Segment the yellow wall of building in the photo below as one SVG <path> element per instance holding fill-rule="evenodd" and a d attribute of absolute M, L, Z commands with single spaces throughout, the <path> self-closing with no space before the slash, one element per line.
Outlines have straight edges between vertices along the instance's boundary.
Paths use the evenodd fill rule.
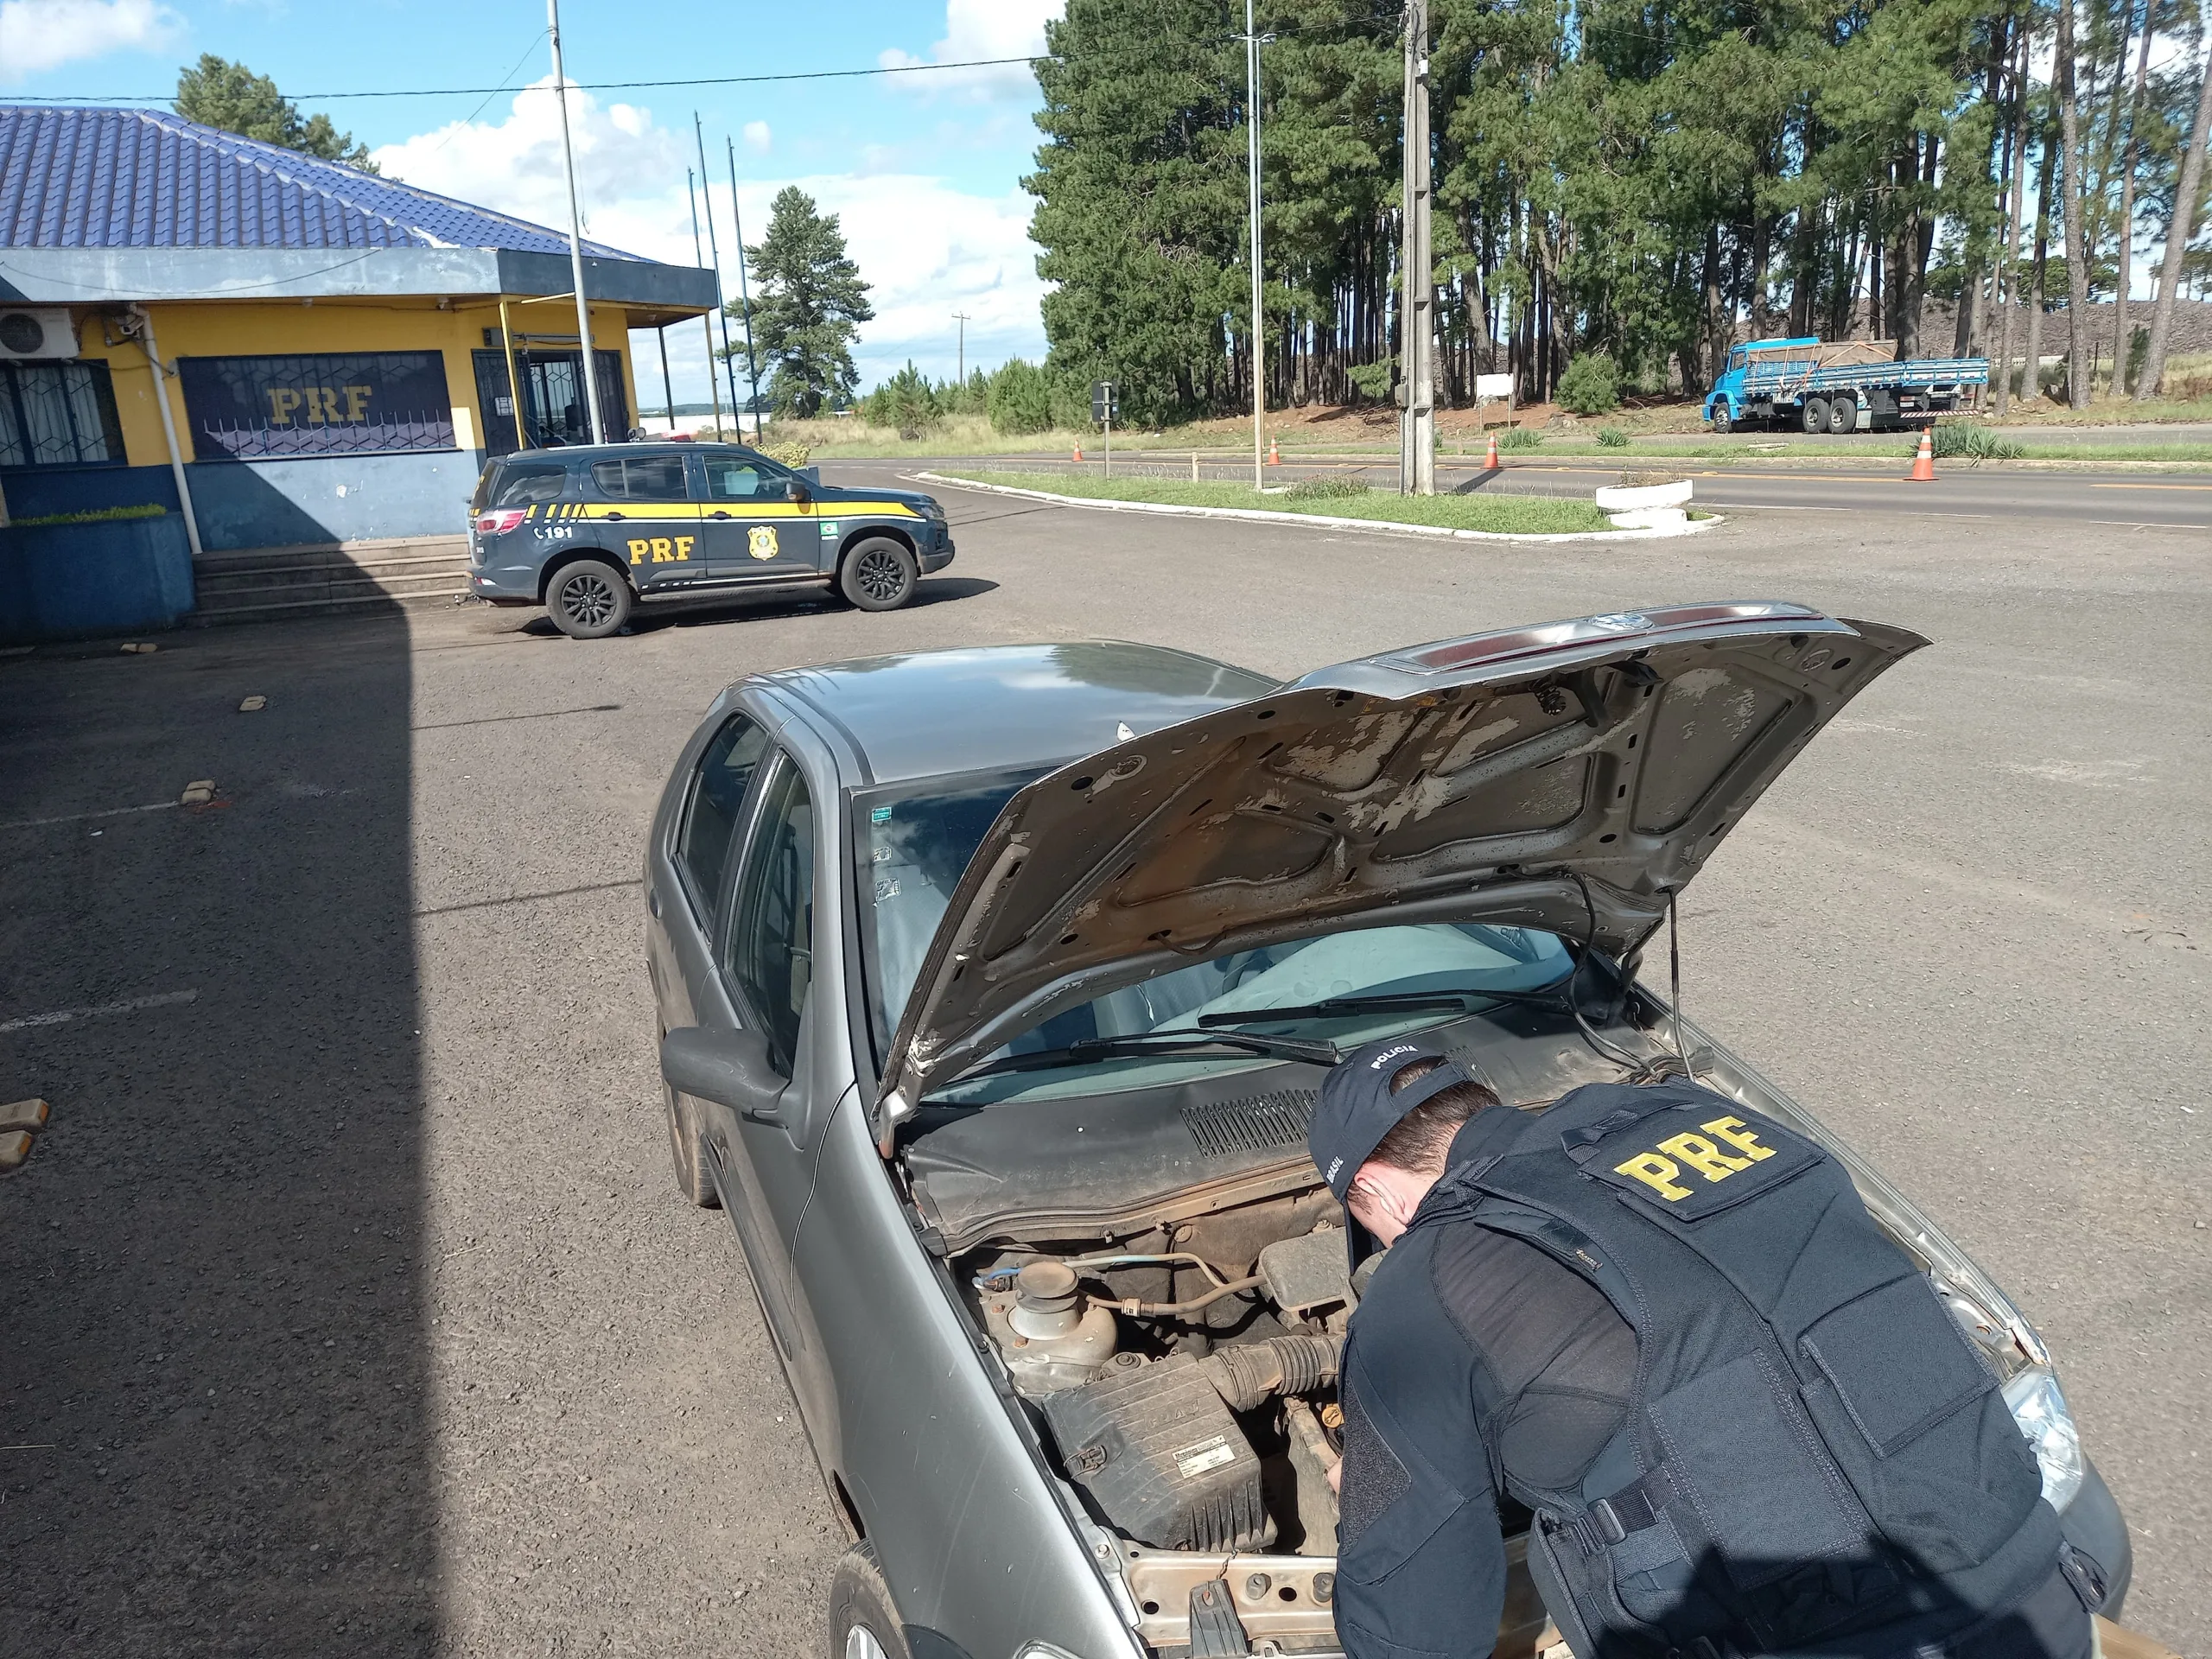
<path fill-rule="evenodd" d="M 172 365 L 178 357 L 439 350 L 442 356 L 459 449 L 484 448 L 486 412 L 478 406 L 473 353 L 484 347 L 483 329 L 499 326 L 497 300 L 456 298 L 442 311 L 435 302 L 234 301 L 156 302 L 146 305 L 160 353 Z M 169 460 L 147 355 L 97 311 L 78 316 L 81 355 L 107 361 L 128 461 L 133 466 L 166 466 Z M 638 409 L 625 310 L 619 307 L 593 306 L 591 315 L 594 350 L 618 353 L 632 416 Z M 575 333 L 573 301 L 510 303 L 511 323 L 517 334 Z M 181 388 L 173 376 L 165 381 L 169 405 L 185 460 L 222 458 L 194 455 Z"/>

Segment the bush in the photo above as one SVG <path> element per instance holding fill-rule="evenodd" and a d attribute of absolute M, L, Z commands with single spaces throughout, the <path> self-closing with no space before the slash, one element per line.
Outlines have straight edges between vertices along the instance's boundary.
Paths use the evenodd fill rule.
<path fill-rule="evenodd" d="M 862 403 L 863 416 L 871 424 L 895 429 L 902 440 L 916 441 L 942 424 L 945 412 L 934 388 L 911 359 L 900 372 L 869 394 Z"/>
<path fill-rule="evenodd" d="M 1619 404 L 1619 372 L 1614 359 L 1605 353 L 1586 353 L 1573 357 L 1561 377 L 1554 399 L 1559 406 L 1578 416 L 1598 416 L 1612 411 Z"/>
<path fill-rule="evenodd" d="M 1932 448 L 1935 457 L 1974 461 L 2020 459 L 2026 454 L 2023 445 L 2001 436 L 1978 422 L 1961 420 L 1939 421 L 1932 429 Z"/>
<path fill-rule="evenodd" d="M 10 524 L 24 527 L 57 525 L 145 518 L 167 515 L 167 507 L 157 504 L 136 505 L 81 510 L 10 519 Z"/>
<path fill-rule="evenodd" d="M 1629 447 L 1630 441 L 1628 434 L 1622 429 L 1616 427 L 1607 427 L 1600 429 L 1597 435 L 1597 442 L 1602 447 L 1611 448 L 1624 448 Z"/>
<path fill-rule="evenodd" d="M 759 446 L 759 453 L 794 469 L 801 468 L 808 465 L 811 454 L 810 446 L 803 442 L 786 441 Z"/>
<path fill-rule="evenodd" d="M 1294 483 L 1284 493 L 1287 499 L 1300 500 L 1352 497 L 1366 493 L 1370 487 L 1365 480 L 1355 474 L 1338 474 L 1305 479 Z"/>
<path fill-rule="evenodd" d="M 1361 397 L 1368 400 L 1382 401 L 1391 397 L 1396 377 L 1396 360 L 1394 356 L 1370 364 L 1352 366 L 1347 372 L 1348 378 Z"/>
<path fill-rule="evenodd" d="M 1515 426 L 1509 428 L 1497 435 L 1497 444 L 1500 451 L 1517 451 L 1532 450 L 1539 447 L 1543 440 L 1543 435 L 1538 429 Z"/>
<path fill-rule="evenodd" d="M 1017 358 L 1004 364 L 988 380 L 985 405 L 993 431 L 1004 435 L 1020 435 L 1049 430 L 1052 424 L 1052 394 L 1047 377 L 1041 368 Z"/>

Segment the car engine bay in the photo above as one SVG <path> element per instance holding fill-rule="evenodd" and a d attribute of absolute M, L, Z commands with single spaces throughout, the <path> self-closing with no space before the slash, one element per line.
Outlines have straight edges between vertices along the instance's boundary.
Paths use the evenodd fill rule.
<path fill-rule="evenodd" d="M 899 1159 L 924 1243 L 944 1263 L 971 1325 L 998 1362 L 1047 1465 L 1076 1492 L 1115 1568 L 1108 1580 L 1140 1637 L 1155 1649 L 1192 1648 L 1205 1619 L 1233 1621 L 1254 1653 L 1333 1653 L 1337 1500 L 1328 1476 L 1343 1452 L 1336 1375 L 1345 1331 L 1375 1258 L 1351 1272 L 1342 1209 L 1318 1178 L 1305 1149 L 1319 1076 L 1311 1067 L 1266 1064 L 1108 1092 L 981 1106 L 924 1105 Z M 1618 1080 L 1622 1065 L 1570 1033 L 1553 1010 L 1505 1005 L 1429 1028 L 1516 1108 L 1538 1110 L 1581 1083 Z M 2026 1382 L 2049 1364 L 2038 1342 L 1972 1264 L 1930 1249 L 1925 1224 L 1844 1149 L 1877 1220 L 1923 1268 L 1999 1375 Z M 1533 1659 L 1557 1639 L 1522 1565 L 1529 1516 L 1509 1499 L 1503 1505 L 1510 1570 L 1497 1659 Z M 1663 1056 L 1661 1008 L 1631 991 L 1605 1024 L 1616 1041 Z M 1702 1082 L 1763 1109 L 1773 1103 L 1757 1078 L 1733 1076 L 1701 1049 L 1690 1054 Z M 2064 1437 L 2037 1456 L 2067 1457 Z"/>

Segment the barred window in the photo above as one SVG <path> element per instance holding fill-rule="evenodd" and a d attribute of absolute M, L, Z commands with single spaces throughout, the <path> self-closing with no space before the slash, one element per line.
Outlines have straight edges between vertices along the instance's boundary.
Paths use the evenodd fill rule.
<path fill-rule="evenodd" d="M 329 353 L 180 359 L 178 365 L 195 454 L 200 461 L 340 454 L 387 453 L 453 449 L 456 437 L 442 353 Z"/>
<path fill-rule="evenodd" d="M 107 364 L 98 361 L 0 364 L 0 468 L 124 463 L 124 454 Z"/>

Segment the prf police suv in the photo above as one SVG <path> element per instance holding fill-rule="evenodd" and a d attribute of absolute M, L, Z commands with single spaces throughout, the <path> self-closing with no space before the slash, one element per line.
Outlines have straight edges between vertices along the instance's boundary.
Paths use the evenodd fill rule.
<path fill-rule="evenodd" d="M 470 503 L 471 592 L 498 605 L 543 605 L 561 631 L 576 639 L 601 639 L 622 628 L 638 601 L 699 595 L 771 584 L 826 582 L 863 611 L 893 610 L 911 599 L 919 576 L 945 569 L 955 555 L 944 510 L 932 497 L 915 492 L 824 486 L 813 469 L 795 470 L 737 445 L 674 443 L 588 447 L 518 453 L 487 463 Z"/>

